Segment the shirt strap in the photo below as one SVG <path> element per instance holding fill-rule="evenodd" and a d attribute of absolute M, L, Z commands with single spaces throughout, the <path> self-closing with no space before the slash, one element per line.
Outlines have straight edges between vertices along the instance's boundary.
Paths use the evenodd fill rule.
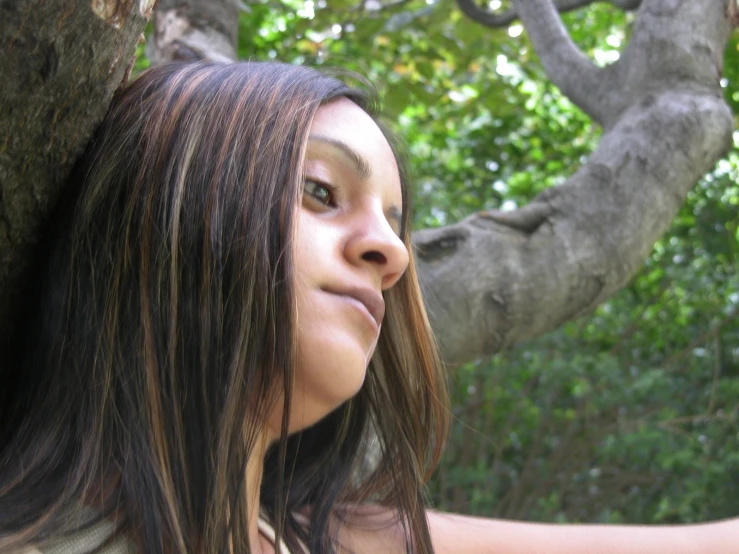
<path fill-rule="evenodd" d="M 276 534 L 274 528 L 260 515 L 258 521 L 258 528 L 260 533 L 271 542 L 272 545 L 276 547 Z M 282 538 L 280 541 L 280 550 L 281 554 L 292 554 Z"/>

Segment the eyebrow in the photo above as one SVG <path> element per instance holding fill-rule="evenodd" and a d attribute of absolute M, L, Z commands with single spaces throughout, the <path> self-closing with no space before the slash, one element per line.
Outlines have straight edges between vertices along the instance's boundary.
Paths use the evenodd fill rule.
<path fill-rule="evenodd" d="M 308 140 L 324 143 L 334 148 L 349 160 L 360 178 L 364 181 L 368 180 L 372 176 L 371 166 L 367 160 L 346 143 L 340 140 L 322 135 L 310 135 Z M 387 210 L 385 214 L 387 218 L 395 221 L 402 233 L 403 223 L 403 217 L 402 210 L 398 207 L 392 204 Z"/>
<path fill-rule="evenodd" d="M 371 167 L 368 161 L 346 143 L 340 140 L 321 135 L 309 135 L 309 141 L 317 141 L 331 146 L 343 154 L 352 164 L 357 173 L 362 180 L 368 180 L 372 174 Z"/>

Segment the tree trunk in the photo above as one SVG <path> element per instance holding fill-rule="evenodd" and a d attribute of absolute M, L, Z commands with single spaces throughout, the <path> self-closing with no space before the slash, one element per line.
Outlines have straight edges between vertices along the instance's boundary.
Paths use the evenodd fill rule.
<path fill-rule="evenodd" d="M 81 154 L 95 128 L 104 116 L 114 92 L 128 75 L 137 43 L 153 8 L 154 0 L 17 0 L 0 2 L 0 42 L 3 46 L 0 67 L 3 83 L 0 89 L 0 323 L 0 364 L 6 344 L 12 340 L 13 320 L 23 298 L 23 283 L 27 280 L 34 249 L 46 219 L 76 158 Z"/>

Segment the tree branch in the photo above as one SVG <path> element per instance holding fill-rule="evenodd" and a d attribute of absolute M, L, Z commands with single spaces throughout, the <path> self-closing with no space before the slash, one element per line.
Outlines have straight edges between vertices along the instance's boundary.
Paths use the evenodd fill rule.
<path fill-rule="evenodd" d="M 226 62 L 236 60 L 238 24 L 238 14 L 242 4 L 237 0 L 160 0 L 154 16 L 154 36 L 146 52 L 153 66 L 170 61 L 194 61 L 204 59 Z"/>
<path fill-rule="evenodd" d="M 596 121 L 602 123 L 604 118 L 599 91 L 603 81 L 602 70 L 596 67 L 588 57 L 583 54 L 571 39 L 560 18 L 556 8 L 551 0 L 514 0 L 514 5 L 550 80 L 575 104 Z"/>
<path fill-rule="evenodd" d="M 499 13 L 495 13 L 485 10 L 479 6 L 472 0 L 456 0 L 458 6 L 463 13 L 473 20 L 483 25 L 493 28 L 498 28 L 505 27 L 518 20 L 519 15 L 515 8 Z M 603 0 L 560 0 L 554 3 L 556 8 L 559 13 L 564 13 L 578 9 Z M 609 3 L 623 10 L 634 10 L 638 8 L 642 0 L 605 0 Z"/>
<path fill-rule="evenodd" d="M 549 78 L 571 101 L 601 125 L 607 126 L 611 117 L 623 108 L 618 99 L 613 97 L 613 86 L 623 77 L 610 78 L 614 72 L 597 68 L 578 48 L 571 39 L 558 14 L 584 7 L 600 0 L 522 0 L 514 1 L 514 8 L 498 15 L 484 10 L 475 4 L 474 0 L 457 0 L 458 7 L 472 19 L 490 27 L 503 27 L 520 18 L 524 24 Z M 610 4 L 625 10 L 634 10 L 642 4 L 642 0 L 607 0 Z"/>
<path fill-rule="evenodd" d="M 626 284 L 642 265 L 657 239 L 665 232 L 692 186 L 725 154 L 731 143 L 734 120 L 720 90 L 720 64 L 732 27 L 724 0 L 696 3 L 689 0 L 645 0 L 633 28 L 632 39 L 618 64 L 610 65 L 605 86 L 612 87 L 604 136 L 586 164 L 562 185 L 547 190 L 517 212 L 480 212 L 454 225 L 414 233 L 419 273 L 431 321 L 446 361 L 453 365 L 491 354 L 554 329 L 566 321 L 590 311 Z M 533 29 L 539 49 L 556 50 L 554 43 L 569 41 L 559 21 L 552 27 L 552 19 L 557 17 L 551 3 L 544 9 L 540 0 L 517 2 L 525 25 Z M 561 57 L 573 55 L 567 44 Z"/>

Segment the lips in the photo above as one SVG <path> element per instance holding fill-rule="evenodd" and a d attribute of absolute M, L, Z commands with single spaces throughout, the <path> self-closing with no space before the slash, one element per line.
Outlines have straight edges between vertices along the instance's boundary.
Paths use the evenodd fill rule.
<path fill-rule="evenodd" d="M 351 287 L 337 290 L 327 289 L 326 292 L 340 296 L 345 296 L 356 300 L 364 305 L 379 327 L 383 320 L 385 312 L 385 303 L 382 295 L 369 288 L 355 288 Z"/>

